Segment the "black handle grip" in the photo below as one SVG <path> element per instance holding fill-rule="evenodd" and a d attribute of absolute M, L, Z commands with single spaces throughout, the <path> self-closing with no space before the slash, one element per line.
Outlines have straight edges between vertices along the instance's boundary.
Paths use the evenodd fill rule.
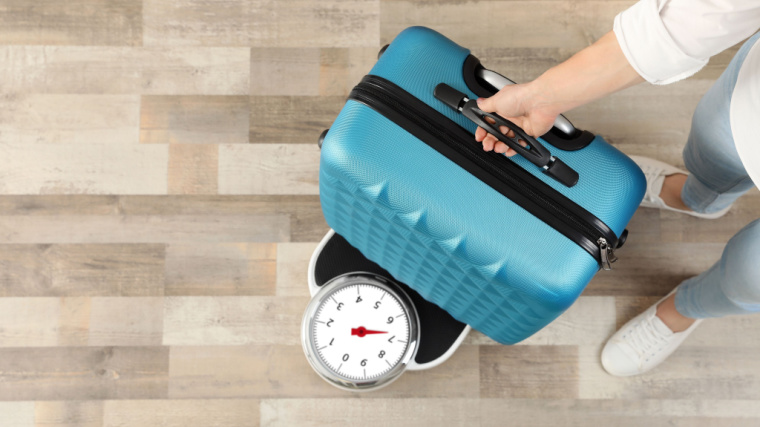
<path fill-rule="evenodd" d="M 450 107 L 460 112 L 466 117 L 521 155 L 535 165 L 543 169 L 545 173 L 568 187 L 574 186 L 578 181 L 579 177 L 578 173 L 556 157 L 552 156 L 550 151 L 535 138 L 525 133 L 523 129 L 512 122 L 496 114 L 483 111 L 477 105 L 477 101 L 468 99 L 465 94 L 441 82 L 434 90 L 434 96 Z M 499 126 L 504 126 L 513 131 L 516 136 L 510 137 L 500 132 Z M 520 144 L 520 140 L 526 141 L 526 147 Z M 490 123 L 486 118 L 490 118 L 495 123 Z"/>

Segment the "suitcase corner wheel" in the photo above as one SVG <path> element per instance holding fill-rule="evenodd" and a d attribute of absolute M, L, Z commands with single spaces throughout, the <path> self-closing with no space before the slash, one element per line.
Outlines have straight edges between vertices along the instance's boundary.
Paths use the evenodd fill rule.
<path fill-rule="evenodd" d="M 389 273 L 365 257 L 341 236 L 330 230 L 313 253 L 308 267 L 308 285 L 312 300 L 307 308 L 302 325 L 302 343 L 309 363 L 326 381 L 344 390 L 357 391 L 374 390 L 390 383 L 406 370 L 420 370 L 432 368 L 446 361 L 462 343 L 471 328 L 467 325 L 457 321 L 442 309 L 424 299 L 407 285 L 392 279 Z"/>

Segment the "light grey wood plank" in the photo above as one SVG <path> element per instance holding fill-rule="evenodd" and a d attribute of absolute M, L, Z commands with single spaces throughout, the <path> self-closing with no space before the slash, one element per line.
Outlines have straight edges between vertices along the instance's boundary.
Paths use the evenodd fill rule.
<path fill-rule="evenodd" d="M 31 145 L 20 142 L 0 144 L 0 193 L 21 195 L 40 194 L 167 194 L 167 183 L 168 147 L 164 145 L 133 145 L 102 143 L 57 144 L 53 143 Z"/>
<path fill-rule="evenodd" d="M 413 427 L 424 425 L 437 426 L 480 426 L 479 404 L 477 399 L 356 399 L 345 397 L 341 399 L 269 399 L 261 401 L 261 427 L 297 426 L 305 427 L 330 425 L 338 418 L 341 425 L 360 425 L 370 427 L 380 426 Z"/>
<path fill-rule="evenodd" d="M 40 347 L 56 345 L 58 340 L 58 323 L 60 312 L 60 300 L 56 298 L 0 298 L 0 347 Z"/>
<path fill-rule="evenodd" d="M 166 297 L 164 309 L 164 326 L 163 345 L 234 345 L 257 344 L 275 344 L 294 345 L 300 343 L 300 322 L 308 302 L 308 298 L 296 297 L 242 297 Z"/>
<path fill-rule="evenodd" d="M 16 143 L 32 144 L 39 143 L 62 144 L 85 143 L 131 144 L 138 142 L 139 97 L 135 95 L 73 95 L 37 94 L 17 94 L 13 95 L 0 95 L 0 143 Z"/>
<path fill-rule="evenodd" d="M 43 45 L 120 45 L 139 46 L 142 42 L 142 9 L 140 0 L 121 0 L 111 1 L 106 4 L 98 1 L 84 0 L 75 0 L 66 3 L 53 0 L 43 0 L 30 3 L 23 0 L 7 0 L 3 4 L 0 15 L 0 44 Z"/>
<path fill-rule="evenodd" d="M 593 345 L 607 339 L 615 330 L 616 308 L 616 299 L 613 297 L 581 296 L 565 313 L 537 333 L 517 345 Z M 465 340 L 465 344 L 472 345 L 500 345 L 477 331 L 472 331 Z"/>
<path fill-rule="evenodd" d="M 330 127 L 345 103 L 345 96 L 251 96 L 250 142 L 254 143 L 288 143 L 317 145 L 318 138 L 322 131 Z"/>
<path fill-rule="evenodd" d="M 259 401 L 250 399 L 208 399 L 204 400 L 110 400 L 104 402 L 104 411 L 103 427 L 140 427 L 147 426 L 182 427 L 254 427 L 259 425 Z"/>
<path fill-rule="evenodd" d="M 579 371 L 578 366 L 578 346 L 483 346 L 480 350 L 480 396 L 487 398 L 578 398 Z"/>
<path fill-rule="evenodd" d="M 0 412 L 4 415 L 0 422 L 3 427 L 34 427 L 35 425 L 34 413 L 35 403 L 33 402 L 0 402 Z"/>
<path fill-rule="evenodd" d="M 314 96 L 320 94 L 320 48 L 259 48 L 253 47 L 251 51 L 251 90 L 250 94 L 255 96 L 270 95 Z M 266 114 L 266 111 L 257 111 L 258 114 Z"/>
<path fill-rule="evenodd" d="M 668 399 L 755 400 L 760 399 L 760 361 L 756 356 L 757 348 L 689 346 L 682 346 L 662 364 L 650 372 L 634 377 L 614 377 L 606 373 L 601 366 L 600 357 L 603 342 L 596 346 L 581 346 L 578 351 L 579 377 L 579 397 L 583 399 Z"/>
<path fill-rule="evenodd" d="M 379 0 L 338 0 L 327 3 L 304 0 L 281 2 L 270 1 L 258 2 L 225 2 L 202 0 L 186 0 L 171 2 L 159 0 L 143 0 L 144 40 L 145 45 L 226 45 L 239 46 L 243 45 L 259 47 L 376 46 L 378 42 L 379 26 Z"/>
<path fill-rule="evenodd" d="M 219 194 L 272 194 L 311 195 L 318 194 L 319 156 L 319 147 L 315 144 L 308 145 L 300 144 L 263 144 L 233 145 L 219 146 Z"/>
<path fill-rule="evenodd" d="M 60 299 L 60 312 L 58 330 L 58 346 L 86 346 L 88 342 L 91 307 L 91 301 L 89 297 L 64 297 Z"/>
<path fill-rule="evenodd" d="M 89 335 L 88 345 L 93 346 L 157 346 L 161 345 L 163 329 L 163 297 L 134 297 L 130 298 L 114 297 L 96 297 L 91 299 Z"/>
<path fill-rule="evenodd" d="M 277 296 L 294 296 L 309 297 L 308 280 L 308 272 L 309 262 L 313 253 L 317 246 L 317 243 L 279 243 L 276 248 L 277 252 L 277 257 L 276 292 Z"/>
<path fill-rule="evenodd" d="M 169 157 L 167 190 L 168 194 L 218 194 L 218 144 L 197 144 L 191 145 L 171 144 L 169 148 Z"/>
<path fill-rule="evenodd" d="M 151 48 L 131 47 L 75 46 L 0 46 L 0 60 L 4 65 L 0 70 L 0 92 L 11 93 L 147 94 L 162 95 L 245 95 L 249 94 L 250 49 L 235 47 Z"/>
<path fill-rule="evenodd" d="M 359 83 L 363 76 L 369 73 L 377 60 L 379 50 L 376 46 L 366 48 L 321 48 L 320 53 L 320 67 L 319 94 L 323 96 L 334 95 L 347 96 L 355 85 Z M 289 95 L 302 95 L 295 93 Z"/>
<path fill-rule="evenodd" d="M 38 427 L 101 427 L 103 424 L 103 401 L 39 401 L 35 403 L 35 425 Z"/>
<path fill-rule="evenodd" d="M 649 426 L 653 427 L 666 426 L 693 427 L 724 426 L 746 427 L 757 425 L 759 418 L 756 404 L 750 401 L 694 400 L 585 400 L 563 399 L 481 399 L 481 426 L 486 427 L 510 425 L 518 426 L 527 425 L 538 427 L 552 427 L 560 425 L 570 427 L 585 427 L 591 425 L 629 427 Z M 505 423 L 504 414 L 509 414 L 509 419 Z"/>
<path fill-rule="evenodd" d="M 26 217 L 18 216 L 0 216 L 0 239 L 12 243 L 143 243 L 186 242 L 191 241 L 214 242 L 235 241 L 266 242 L 289 241 L 290 219 L 285 215 L 252 215 L 229 215 L 224 217 L 191 215 L 181 216 L 71 216 L 67 215 Z"/>
<path fill-rule="evenodd" d="M 559 47 L 578 50 L 589 45 L 611 29 L 614 16 L 631 5 L 632 1 L 586 1 L 578 2 L 562 1 L 552 2 L 546 7 L 538 7 L 534 1 L 492 1 L 478 2 L 476 8 L 470 2 L 443 3 L 403 1 L 381 2 L 381 18 L 380 33 L 381 44 L 389 43 L 400 32 L 409 26 L 420 25 L 435 29 L 466 48 L 485 47 L 509 47 L 554 48 Z M 466 25 L 467 22 L 478 22 L 478 25 Z"/>
<path fill-rule="evenodd" d="M 85 400 L 106 399 L 165 398 L 168 390 L 168 362 L 169 348 L 160 347 L 48 347 L 46 348 L 10 348 L 0 349 L 0 370 L 3 374 L 4 381 L 0 382 L 0 400 L 8 401 L 19 400 L 59 400 L 75 398 Z"/>
<path fill-rule="evenodd" d="M 208 243 L 204 244 L 171 244 L 167 246 L 165 295 L 182 296 L 265 295 L 273 296 L 278 275 L 277 266 L 277 245 L 270 243 Z"/>
<path fill-rule="evenodd" d="M 249 96 L 155 96 L 147 95 L 141 97 L 140 118 L 140 143 L 198 144 L 247 143 L 249 127 Z"/>
<path fill-rule="evenodd" d="M 100 215 L 117 214 L 119 209 L 119 196 L 87 195 L 33 195 L 24 195 L 20 196 L 2 195 L 0 199 L 0 213 L 4 215 L 45 216 L 67 214 L 79 215 L 83 214 Z"/>

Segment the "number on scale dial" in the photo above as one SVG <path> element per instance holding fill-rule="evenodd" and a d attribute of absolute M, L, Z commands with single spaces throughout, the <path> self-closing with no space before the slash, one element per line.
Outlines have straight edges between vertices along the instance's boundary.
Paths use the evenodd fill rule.
<path fill-rule="evenodd" d="M 387 373 L 399 363 L 407 350 L 410 338 L 410 322 L 409 315 L 396 297 L 385 289 L 369 284 L 357 283 L 340 288 L 322 301 L 315 314 L 312 334 L 318 357 L 332 371 L 348 379 L 359 381 L 380 377 Z"/>

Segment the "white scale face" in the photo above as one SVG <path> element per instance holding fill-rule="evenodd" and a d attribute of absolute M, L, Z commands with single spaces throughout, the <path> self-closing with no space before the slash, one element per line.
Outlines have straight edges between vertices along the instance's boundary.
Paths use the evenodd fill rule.
<path fill-rule="evenodd" d="M 317 372 L 330 382 L 340 387 L 355 390 L 376 388 L 390 382 L 400 374 L 416 351 L 418 326 L 416 313 L 404 292 L 375 276 L 350 275 L 341 277 L 323 287 L 315 296 L 307 311 L 304 321 L 304 347 L 310 362 Z"/>

